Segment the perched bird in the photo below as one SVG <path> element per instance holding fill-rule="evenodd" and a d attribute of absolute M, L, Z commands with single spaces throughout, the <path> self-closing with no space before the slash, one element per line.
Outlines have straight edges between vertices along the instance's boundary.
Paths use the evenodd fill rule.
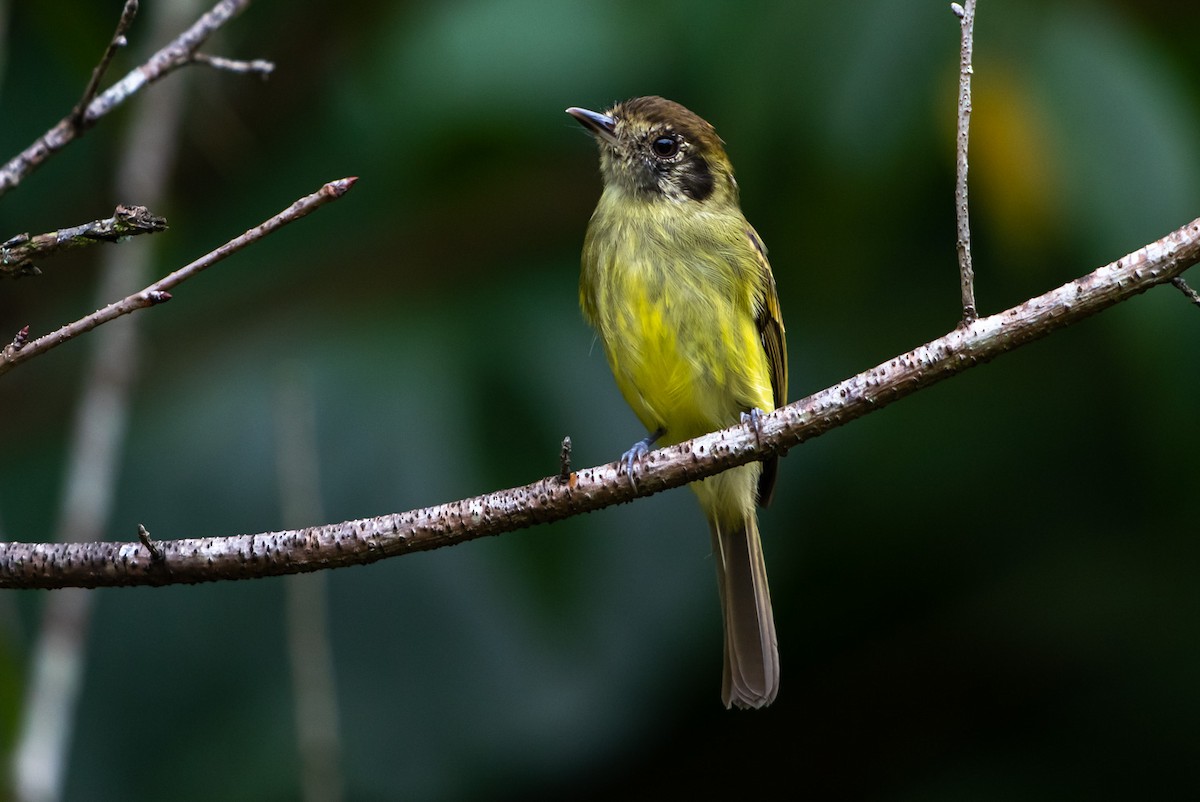
<path fill-rule="evenodd" d="M 786 344 L 775 282 L 761 240 L 742 214 L 732 166 L 712 125 L 683 106 L 660 97 L 640 97 L 622 102 L 603 113 L 573 107 L 566 111 L 592 132 L 599 145 L 603 191 L 587 230 L 582 255 L 580 302 L 584 316 L 597 332 L 620 391 L 650 434 L 622 456 L 629 475 L 654 443 L 669 445 L 744 421 L 758 428 L 760 415 L 785 403 L 787 388 Z M 769 502 L 776 478 L 778 457 L 742 466 L 692 484 L 710 526 L 723 611 L 725 640 L 722 697 L 726 706 L 761 708 L 776 699 L 780 674 L 775 628 L 755 506 Z"/>

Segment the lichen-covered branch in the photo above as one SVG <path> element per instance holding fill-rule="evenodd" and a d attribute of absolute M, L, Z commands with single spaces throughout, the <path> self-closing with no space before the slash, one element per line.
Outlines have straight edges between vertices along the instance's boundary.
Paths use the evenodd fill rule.
<path fill-rule="evenodd" d="M 171 300 L 170 290 L 202 271 L 289 223 L 299 219 L 345 194 L 358 179 L 351 177 L 329 182 L 317 191 L 296 201 L 286 209 L 207 254 L 143 289 L 39 338 L 28 342 L 28 331 L 0 350 L 0 374 L 102 324 L 135 311 Z"/>
<path fill-rule="evenodd" d="M 38 588 L 155 585 L 253 578 L 369 563 L 396 555 L 437 548 L 564 518 L 677 487 L 774 453 L 780 453 L 915 392 L 1103 310 L 1172 279 L 1200 260 L 1200 217 L 1163 238 L 1085 276 L 1003 312 L 959 326 L 942 337 L 762 417 L 759 432 L 743 424 L 649 453 L 639 465 L 636 485 L 614 463 L 570 473 L 565 481 L 556 475 L 528 485 L 414 511 L 295 530 L 226 537 L 154 540 L 159 558 L 139 542 L 55 543 L 11 543 L 0 545 L 0 587 Z"/>
<path fill-rule="evenodd" d="M 90 101 L 81 114 L 73 111 L 0 169 L 0 195 L 18 185 L 23 179 L 55 153 L 77 138 L 98 121 L 145 86 L 156 81 L 180 67 L 205 60 L 196 58 L 197 49 L 219 28 L 249 5 L 251 0 L 221 0 L 178 37 L 157 52 L 144 64 L 129 72 L 126 76 Z"/>
<path fill-rule="evenodd" d="M 63 249 L 90 245 L 100 242 L 115 242 L 122 238 L 166 230 L 167 226 L 165 219 L 154 215 L 144 206 L 130 206 L 118 205 L 111 217 L 39 235 L 19 234 L 0 244 L 0 278 L 16 278 L 41 274 L 34 262 L 52 255 Z"/>

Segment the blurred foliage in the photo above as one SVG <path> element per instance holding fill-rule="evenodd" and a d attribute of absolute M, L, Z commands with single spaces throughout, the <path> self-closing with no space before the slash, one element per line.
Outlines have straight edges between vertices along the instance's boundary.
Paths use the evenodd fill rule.
<path fill-rule="evenodd" d="M 570 433 L 577 467 L 610 461 L 640 435 L 576 309 L 577 251 L 599 188 L 594 144 L 561 110 L 658 92 L 712 120 L 730 146 L 747 214 L 772 248 L 798 398 L 945 332 L 958 320 L 952 189 L 958 27 L 942 0 L 809 4 L 787 2 L 458 0 L 454 2 L 258 3 L 214 38 L 209 52 L 278 62 L 269 82 L 194 67 L 169 79 L 190 82 L 191 99 L 157 262 L 165 274 L 334 178 L 361 176 L 351 195 L 180 287 L 170 305 L 140 313 L 146 344 L 110 537 L 131 540 L 140 521 L 158 537 L 225 535 L 280 527 L 273 427 L 280 377 L 298 363 L 315 379 L 323 505 L 331 521 L 403 510 L 531 481 L 556 470 L 560 438 Z M 1200 319 L 1173 288 L 1162 288 L 803 446 L 785 460 L 776 502 L 762 517 L 785 671 L 780 701 L 762 713 L 728 713 L 719 706 L 720 622 L 705 524 L 684 490 L 543 528 L 331 574 L 331 622 L 349 799 L 582 798 L 788 788 L 822 797 L 916 799 L 1195 798 L 1200 553 L 1193 496 L 1199 475 Z M 986 315 L 1089 271 L 1200 215 L 1200 52 L 1193 45 L 1200 7 L 1164 1 L 982 2 L 977 25 L 971 172 L 978 302 Z M 292 799 L 299 793 L 279 580 L 100 593 L 66 795 L 78 799 Z M 0 155 L 16 153 L 70 109 L 115 22 L 120 2 L 9 3 L 0 92 Z M 49 538 L 87 338 L 5 375 L 0 385 L 0 516 L 8 539 Z M 0 237 L 91 220 L 113 209 L 112 169 L 129 112 L 119 111 L 0 201 Z M 95 252 L 43 263 L 44 276 L 0 286 L 0 330 L 42 332 L 91 311 Z M 22 679 L 44 592 L 0 596 L 0 744 L 10 745 Z M 152 48 L 140 19 L 110 76 L 118 76 Z"/>

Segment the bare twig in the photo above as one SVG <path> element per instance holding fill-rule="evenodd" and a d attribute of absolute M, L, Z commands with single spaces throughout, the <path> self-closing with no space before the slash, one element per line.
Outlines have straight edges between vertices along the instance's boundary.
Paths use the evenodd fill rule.
<path fill-rule="evenodd" d="M 81 116 L 72 112 L 0 169 L 0 195 L 18 185 L 25 177 L 94 124 L 145 86 L 156 81 L 180 67 L 193 63 L 196 51 L 212 33 L 250 4 L 250 0 L 221 0 L 186 31 L 156 53 L 144 64 L 133 70 L 90 102 Z"/>
<path fill-rule="evenodd" d="M 161 563 L 164 562 L 164 555 L 153 540 L 144 525 L 138 524 L 138 536 L 139 540 L 149 553 L 152 561 Z"/>
<path fill-rule="evenodd" d="M 349 177 L 327 183 L 318 191 L 298 200 L 281 212 L 216 249 L 145 288 L 59 329 L 36 339 L 18 350 L 9 345 L 0 351 L 0 374 L 77 336 L 124 315 L 168 300 L 172 297 L 168 290 L 289 223 L 299 219 L 345 194 L 357 179 Z"/>
<path fill-rule="evenodd" d="M 965 4 L 952 3 L 951 8 L 960 21 L 961 33 L 960 74 L 958 104 L 957 150 L 957 171 L 955 194 L 957 229 L 956 245 L 959 263 L 962 304 L 962 325 L 970 325 L 978 316 L 974 291 L 974 282 L 970 238 L 968 195 L 968 149 L 970 116 L 972 108 L 971 85 L 972 73 L 973 29 L 976 0 L 965 0 Z"/>
<path fill-rule="evenodd" d="M 100 61 L 94 69 L 81 99 L 74 107 L 69 118 L 76 134 L 81 134 L 85 126 L 85 113 L 98 91 L 100 81 L 110 64 L 117 50 L 127 44 L 125 35 L 138 11 L 138 0 L 126 0 L 115 31 Z"/>
<path fill-rule="evenodd" d="M 116 242 L 122 238 L 167 230 L 166 219 L 153 215 L 145 206 L 130 206 L 118 205 L 111 217 L 56 231 L 38 235 L 20 234 L 0 244 L 0 277 L 15 278 L 40 274 L 40 270 L 32 262 L 50 256 L 63 249 L 89 245 L 99 242 Z"/>
<path fill-rule="evenodd" d="M 1200 293 L 1193 289 L 1182 276 L 1178 276 L 1172 279 L 1172 284 L 1177 288 L 1195 305 L 1200 306 Z"/>
<path fill-rule="evenodd" d="M 264 79 L 268 78 L 273 72 L 275 68 L 274 62 L 258 59 L 245 61 L 229 59 L 198 52 L 191 57 L 194 62 L 201 63 L 216 69 L 242 74 L 258 74 Z"/>
<path fill-rule="evenodd" d="M 37 587 L 157 585 L 280 575 L 374 562 L 392 556 L 442 547 L 564 518 L 677 487 L 740 465 L 785 451 L 910 394 L 1097 313 L 1171 279 L 1200 261 L 1200 221 L 1200 217 L 1169 235 L 1087 275 L 1008 310 L 955 328 L 950 333 L 817 393 L 762 416 L 759 433 L 742 424 L 646 454 L 636 488 L 627 481 L 617 462 L 572 473 L 573 481 L 562 484 L 556 475 L 524 486 L 414 511 L 295 530 L 246 535 L 159 541 L 173 571 L 168 578 L 154 569 L 140 544 L 113 542 L 58 544 L 9 543 L 0 548 L 0 587 Z"/>
<path fill-rule="evenodd" d="M 560 461 L 559 482 L 569 482 L 571 471 L 570 469 L 571 463 L 572 443 L 571 438 L 568 436 L 563 438 L 560 454 Z"/>

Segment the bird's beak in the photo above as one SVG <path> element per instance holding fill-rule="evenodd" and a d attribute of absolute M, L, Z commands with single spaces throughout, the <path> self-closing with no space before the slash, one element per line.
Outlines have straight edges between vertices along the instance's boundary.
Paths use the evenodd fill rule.
<path fill-rule="evenodd" d="M 577 107 L 572 107 L 565 110 L 599 139 L 611 145 L 616 145 L 615 127 L 616 121 L 613 117 L 600 113 Z"/>

